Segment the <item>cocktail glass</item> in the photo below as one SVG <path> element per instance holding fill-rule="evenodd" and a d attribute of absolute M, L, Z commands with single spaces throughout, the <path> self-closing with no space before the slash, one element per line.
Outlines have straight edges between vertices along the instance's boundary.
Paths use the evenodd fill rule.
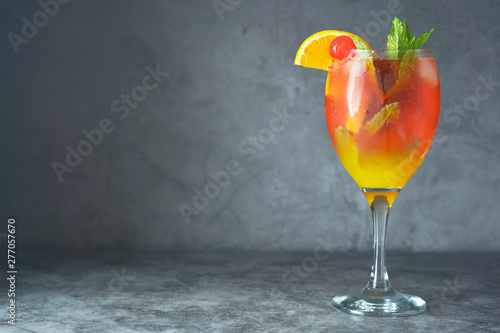
<path fill-rule="evenodd" d="M 372 267 L 370 281 L 360 293 L 333 297 L 332 307 L 344 312 L 360 315 L 385 316 L 401 316 L 417 314 L 426 310 L 426 302 L 419 297 L 399 293 L 391 287 L 386 267 L 385 237 L 389 213 L 394 200 L 405 184 L 418 168 L 429 150 L 438 123 L 440 103 L 440 91 L 438 73 L 431 50 L 355 50 L 344 60 L 335 59 L 329 69 L 325 95 L 326 120 L 332 142 L 342 164 L 359 186 L 370 204 L 373 220 L 374 242 L 374 263 Z"/>

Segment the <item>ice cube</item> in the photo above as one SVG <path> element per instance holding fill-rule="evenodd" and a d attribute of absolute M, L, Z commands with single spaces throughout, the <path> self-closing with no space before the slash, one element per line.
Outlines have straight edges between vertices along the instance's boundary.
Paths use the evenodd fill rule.
<path fill-rule="evenodd" d="M 434 85 L 438 85 L 439 81 L 438 75 L 435 63 L 432 59 L 419 59 L 419 66 L 418 71 L 423 80 L 427 81 L 429 84 Z"/>
<path fill-rule="evenodd" d="M 349 121 L 347 125 L 348 129 L 355 133 L 359 131 L 366 117 L 372 109 L 379 111 L 383 100 L 383 95 L 380 89 L 374 66 L 371 59 L 354 59 L 349 69 L 349 78 L 347 82 L 347 96 L 346 96 L 349 115 Z"/>

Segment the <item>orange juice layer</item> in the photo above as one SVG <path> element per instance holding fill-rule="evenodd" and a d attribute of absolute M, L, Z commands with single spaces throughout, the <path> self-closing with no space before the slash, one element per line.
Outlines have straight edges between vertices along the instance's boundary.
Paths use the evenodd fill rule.
<path fill-rule="evenodd" d="M 399 193 L 400 192 L 363 192 L 370 205 L 371 206 L 375 198 L 375 196 L 384 196 L 387 201 L 389 205 L 389 207 L 391 207 L 395 199 Z"/>
<path fill-rule="evenodd" d="M 337 138 L 333 137 L 334 146 L 340 160 L 345 168 L 351 176 L 361 188 L 402 188 L 418 168 L 424 159 L 430 144 L 430 140 L 421 143 L 417 146 L 410 146 L 409 150 L 397 152 L 389 149 L 382 151 L 373 153 L 360 151 L 355 144 L 347 145 Z"/>

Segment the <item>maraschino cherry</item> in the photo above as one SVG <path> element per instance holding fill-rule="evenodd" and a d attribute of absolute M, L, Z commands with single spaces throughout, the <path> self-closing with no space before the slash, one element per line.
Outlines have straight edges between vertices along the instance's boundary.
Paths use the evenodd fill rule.
<path fill-rule="evenodd" d="M 357 48 L 352 38 L 347 35 L 342 35 L 335 38 L 331 43 L 329 49 L 329 54 L 333 57 L 337 59 L 342 60 L 346 58 L 351 52 L 353 50 L 357 49 Z"/>

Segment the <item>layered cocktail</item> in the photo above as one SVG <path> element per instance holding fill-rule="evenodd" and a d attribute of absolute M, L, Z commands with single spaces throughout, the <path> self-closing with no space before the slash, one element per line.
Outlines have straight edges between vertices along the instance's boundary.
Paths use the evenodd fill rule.
<path fill-rule="evenodd" d="M 419 297 L 399 293 L 392 288 L 385 264 L 385 240 L 388 217 L 393 201 L 406 183 L 419 167 L 428 151 L 438 124 L 440 103 L 440 90 L 437 68 L 431 51 L 420 49 L 432 32 L 422 35 L 418 38 L 412 37 L 408 25 L 395 17 L 391 33 L 388 38 L 387 50 L 373 50 L 364 40 L 350 33 L 335 30 L 323 31 L 311 36 L 301 45 L 295 60 L 296 64 L 328 71 L 325 93 L 325 105 L 326 119 L 331 139 L 340 160 L 347 171 L 360 187 L 367 199 L 372 212 L 374 236 L 374 259 L 369 282 L 361 292 L 334 297 L 331 303 L 334 308 L 351 314 L 381 316 L 401 316 L 422 313 L 426 308 L 426 302 Z"/>
<path fill-rule="evenodd" d="M 332 142 L 342 164 L 356 182 L 372 200 L 373 192 L 367 189 L 393 189 L 397 192 L 401 189 L 421 164 L 431 144 L 439 118 L 440 93 L 437 69 L 430 50 L 408 50 L 402 58 L 397 56 L 400 51 L 384 51 L 354 50 L 351 57 L 333 63 L 328 72 L 325 95 L 325 107 L 327 124 Z M 394 200 L 395 194 L 388 194 L 390 203 Z"/>

